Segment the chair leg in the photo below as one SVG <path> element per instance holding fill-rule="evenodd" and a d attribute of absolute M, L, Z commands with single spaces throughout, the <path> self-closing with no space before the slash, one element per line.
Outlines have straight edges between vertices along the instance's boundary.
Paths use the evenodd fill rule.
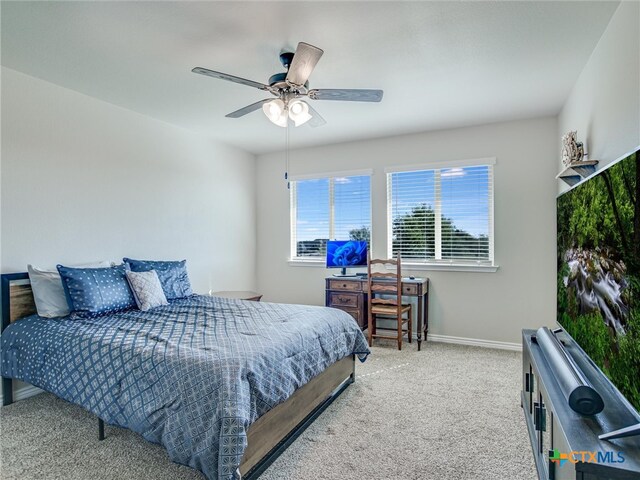
<path fill-rule="evenodd" d="M 408 313 L 408 342 L 411 343 L 412 343 L 412 310 L 413 309 L 409 308 Z"/>
<path fill-rule="evenodd" d="M 370 348 L 372 346 L 373 336 L 373 330 L 375 322 L 374 317 L 373 319 L 373 314 L 369 313 L 368 320 L 368 343 Z"/>
<path fill-rule="evenodd" d="M 402 318 L 402 314 L 400 314 L 397 318 L 397 334 L 398 350 L 402 350 L 402 322 L 403 324 Z"/>

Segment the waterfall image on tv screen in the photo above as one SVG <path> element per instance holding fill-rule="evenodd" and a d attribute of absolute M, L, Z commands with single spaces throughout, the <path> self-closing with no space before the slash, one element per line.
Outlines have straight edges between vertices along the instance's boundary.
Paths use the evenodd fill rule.
<path fill-rule="evenodd" d="M 640 412 L 640 149 L 557 198 L 558 279 L 557 320 L 636 409 Z"/>

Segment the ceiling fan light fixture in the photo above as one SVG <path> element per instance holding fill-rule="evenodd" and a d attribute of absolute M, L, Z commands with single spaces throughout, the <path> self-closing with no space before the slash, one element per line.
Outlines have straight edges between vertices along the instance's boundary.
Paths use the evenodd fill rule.
<path fill-rule="evenodd" d="M 296 127 L 302 125 L 311 119 L 312 117 L 309 113 L 309 107 L 307 103 L 303 101 L 299 100 L 295 100 L 290 102 L 288 110 L 288 115 L 294 123 Z"/>
<path fill-rule="evenodd" d="M 287 115 L 285 106 L 284 102 L 280 99 L 275 99 L 262 105 L 263 111 L 267 118 L 273 123 L 281 127 L 286 127 L 287 123 Z"/>
<path fill-rule="evenodd" d="M 304 42 L 299 42 L 295 52 L 281 52 L 280 59 L 287 71 L 272 75 L 267 84 L 197 66 L 192 69 L 194 73 L 251 87 L 275 95 L 277 99 L 268 98 L 253 103 L 226 115 L 227 118 L 239 118 L 262 108 L 265 115 L 271 122 L 281 127 L 288 127 L 290 119 L 296 127 L 308 123 L 312 127 L 317 127 L 327 123 L 318 112 L 306 102 L 298 99 L 302 96 L 312 100 L 348 101 L 355 102 L 381 102 L 383 95 L 383 90 L 361 89 L 309 89 L 309 77 L 323 54 L 323 50 L 319 48 Z"/>

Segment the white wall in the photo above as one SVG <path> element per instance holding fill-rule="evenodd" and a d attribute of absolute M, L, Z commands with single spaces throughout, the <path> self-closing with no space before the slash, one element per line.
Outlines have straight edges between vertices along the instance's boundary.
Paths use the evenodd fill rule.
<path fill-rule="evenodd" d="M 558 140 L 565 133 L 571 130 L 578 130 L 578 140 L 585 141 L 590 160 L 600 160 L 599 168 L 640 146 L 640 2 L 622 2 L 614 14 L 608 26 L 580 75 L 565 104 L 559 115 L 558 130 Z M 560 146 L 556 155 L 558 172 L 561 168 Z M 559 191 L 567 190 L 567 186 L 559 181 Z"/>
<path fill-rule="evenodd" d="M 495 273 L 425 271 L 414 271 L 415 276 L 428 276 L 431 280 L 430 333 L 502 342 L 520 343 L 520 329 L 555 323 L 555 213 L 557 122 L 555 118 L 529 120 L 387 138 L 291 151 L 291 175 L 371 168 L 375 169 L 372 181 L 372 230 L 373 256 L 386 257 L 386 182 L 384 168 L 390 166 L 490 157 L 496 157 L 495 176 L 495 257 L 500 269 Z M 258 241 L 258 288 L 269 301 L 324 305 L 324 279 L 328 272 L 325 268 L 290 266 L 287 261 L 289 254 L 289 194 L 283 179 L 284 153 L 275 153 L 257 157 Z"/>
<path fill-rule="evenodd" d="M 210 290 L 254 289 L 256 260 L 255 185 L 255 156 L 221 145 L 184 130 L 2 67 L 1 99 L 2 103 L 0 270 L 4 273 L 25 271 L 27 263 L 51 267 L 58 263 L 77 263 L 99 259 L 120 260 L 124 256 L 153 259 L 186 259 L 194 291 L 204 293 Z M 34 393 L 19 382 L 17 398 Z"/>
<path fill-rule="evenodd" d="M 25 271 L 27 263 L 50 266 L 60 263 L 76 263 L 99 259 L 120 260 L 123 256 L 154 259 L 186 259 L 194 290 L 202 293 L 214 289 L 255 289 L 255 157 L 239 150 L 220 145 L 190 132 L 6 68 L 2 68 L 1 267 L 2 273 Z"/>

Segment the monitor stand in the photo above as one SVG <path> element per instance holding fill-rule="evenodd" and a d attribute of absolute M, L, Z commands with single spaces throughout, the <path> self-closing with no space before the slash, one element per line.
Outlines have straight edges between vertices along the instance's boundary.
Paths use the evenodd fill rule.
<path fill-rule="evenodd" d="M 640 422 L 639 424 L 633 425 L 601 435 L 600 434 L 598 438 L 601 440 L 609 440 L 626 437 L 640 435 Z"/>
<path fill-rule="evenodd" d="M 355 274 L 347 274 L 346 270 L 346 266 L 341 269 L 341 272 L 337 274 L 333 274 L 334 277 L 357 277 L 357 275 Z"/>

